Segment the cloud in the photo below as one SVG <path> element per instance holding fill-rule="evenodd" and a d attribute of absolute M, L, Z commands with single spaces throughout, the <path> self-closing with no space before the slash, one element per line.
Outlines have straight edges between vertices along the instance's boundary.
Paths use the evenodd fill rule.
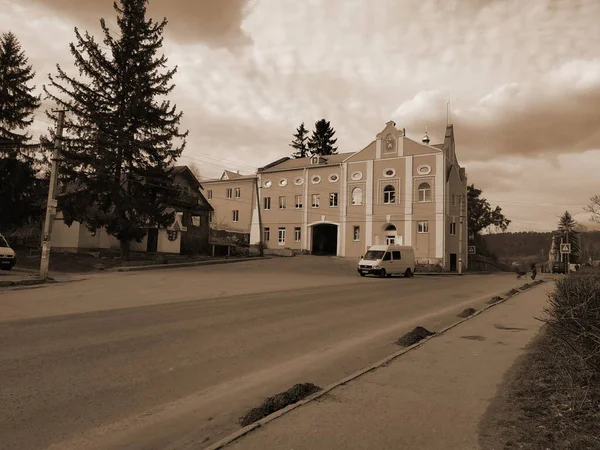
<path fill-rule="evenodd" d="M 179 42 L 201 41 L 210 47 L 219 48 L 225 47 L 234 48 L 250 44 L 251 40 L 243 31 L 241 27 L 244 18 L 250 9 L 249 0 L 220 0 L 216 1 L 196 0 L 150 0 L 148 8 L 148 15 L 158 21 L 165 17 L 169 20 L 166 30 L 166 35 Z M 78 0 L 75 8 L 73 0 L 19 0 L 19 3 L 45 9 L 48 13 L 65 18 L 70 18 L 75 26 L 85 29 L 93 34 L 100 33 L 99 19 L 104 18 L 109 22 L 113 21 L 115 13 L 112 7 L 114 0 Z"/>

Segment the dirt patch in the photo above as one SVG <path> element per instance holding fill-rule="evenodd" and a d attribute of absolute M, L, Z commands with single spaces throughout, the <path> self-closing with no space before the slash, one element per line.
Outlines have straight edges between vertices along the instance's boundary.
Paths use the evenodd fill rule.
<path fill-rule="evenodd" d="M 525 290 L 529 289 L 533 286 L 530 284 L 526 283 L 519 288 L 519 289 L 524 291 Z"/>
<path fill-rule="evenodd" d="M 242 426 L 247 426 L 272 414 L 288 406 L 298 402 L 311 395 L 323 389 L 311 383 L 295 384 L 293 387 L 272 397 L 267 398 L 259 407 L 252 409 L 239 419 L 238 423 Z"/>
<path fill-rule="evenodd" d="M 494 325 L 495 328 L 500 330 L 517 331 L 525 331 L 528 330 L 524 328 L 512 327 L 508 327 L 501 325 L 495 324 L 497 325 Z"/>
<path fill-rule="evenodd" d="M 500 296 L 494 296 L 494 297 L 490 299 L 487 303 L 490 304 L 494 304 L 499 302 L 503 300 L 504 298 Z"/>
<path fill-rule="evenodd" d="M 508 297 L 512 296 L 520 292 L 516 289 L 512 289 L 506 293 L 505 296 Z"/>
<path fill-rule="evenodd" d="M 426 338 L 435 334 L 435 332 L 432 332 L 424 328 L 425 327 L 418 326 L 408 333 L 399 338 L 396 342 L 396 344 L 405 347 L 409 347 L 417 343 Z"/>
<path fill-rule="evenodd" d="M 461 336 L 462 339 L 472 340 L 479 341 L 484 341 L 487 339 L 483 336 L 477 335 L 471 335 L 469 336 Z"/>
<path fill-rule="evenodd" d="M 495 397 L 479 425 L 479 440 L 480 448 L 491 449 L 532 449 L 575 450 L 600 449 L 600 440 L 597 436 L 597 427 L 600 422 L 600 383 L 589 383 L 589 373 L 583 368 L 574 375 L 567 375 L 566 366 L 580 364 L 569 348 L 557 339 L 550 336 L 545 330 L 528 346 L 526 354 L 518 360 L 505 377 Z"/>
<path fill-rule="evenodd" d="M 473 308 L 468 308 L 464 310 L 459 314 L 458 313 L 457 317 L 462 318 L 466 318 L 471 316 L 477 312 L 477 310 Z"/>

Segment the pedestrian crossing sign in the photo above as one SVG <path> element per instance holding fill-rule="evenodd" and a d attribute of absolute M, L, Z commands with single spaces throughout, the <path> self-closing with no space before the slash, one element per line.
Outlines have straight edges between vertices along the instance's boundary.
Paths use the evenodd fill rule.
<path fill-rule="evenodd" d="M 566 254 L 570 254 L 571 252 L 571 244 L 569 243 L 564 243 L 560 245 L 560 247 L 561 253 Z"/>

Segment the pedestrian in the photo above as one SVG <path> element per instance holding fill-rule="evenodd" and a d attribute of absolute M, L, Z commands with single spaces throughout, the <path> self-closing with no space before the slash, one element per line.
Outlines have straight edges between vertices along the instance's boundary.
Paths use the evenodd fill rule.
<path fill-rule="evenodd" d="M 531 265 L 531 269 L 532 273 L 531 278 L 533 280 L 535 280 L 537 273 L 536 263 L 534 261 Z"/>

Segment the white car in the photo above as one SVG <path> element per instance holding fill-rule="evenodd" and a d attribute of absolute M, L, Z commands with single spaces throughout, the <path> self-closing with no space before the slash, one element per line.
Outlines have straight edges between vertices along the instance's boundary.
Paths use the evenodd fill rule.
<path fill-rule="evenodd" d="M 415 261 L 414 250 L 411 246 L 389 245 L 372 245 L 358 263 L 357 271 L 363 277 L 369 274 L 374 274 L 383 277 L 395 275 L 403 275 L 406 277 L 412 277 L 415 271 Z"/>
<path fill-rule="evenodd" d="M 16 254 L 14 250 L 10 246 L 2 234 L 0 234 L 0 269 L 9 271 L 15 266 L 16 262 Z"/>

